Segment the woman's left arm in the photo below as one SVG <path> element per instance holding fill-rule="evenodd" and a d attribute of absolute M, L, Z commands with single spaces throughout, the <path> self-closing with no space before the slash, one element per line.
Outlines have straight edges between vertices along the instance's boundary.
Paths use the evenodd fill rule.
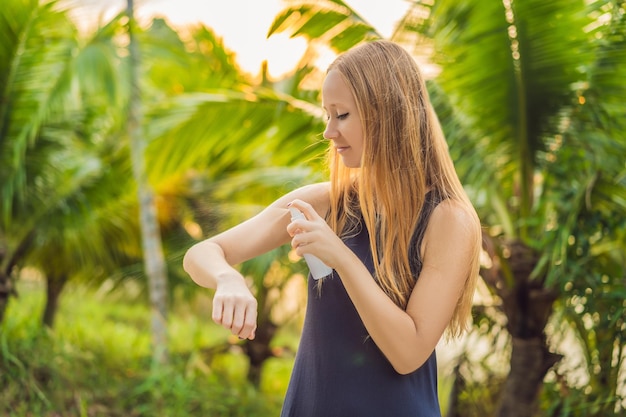
<path fill-rule="evenodd" d="M 291 204 L 304 212 L 308 220 L 296 221 L 289 224 L 288 231 L 293 236 L 292 245 L 298 254 L 312 253 L 337 271 L 369 334 L 398 373 L 407 374 L 419 368 L 430 356 L 450 322 L 470 271 L 471 258 L 476 240 L 476 227 L 472 227 L 475 220 L 460 204 L 446 200 L 433 209 L 423 241 L 423 260 L 422 269 L 408 302 L 406 310 L 401 309 L 383 292 L 359 258 L 343 243 L 320 217 L 306 203 L 296 200 Z"/>

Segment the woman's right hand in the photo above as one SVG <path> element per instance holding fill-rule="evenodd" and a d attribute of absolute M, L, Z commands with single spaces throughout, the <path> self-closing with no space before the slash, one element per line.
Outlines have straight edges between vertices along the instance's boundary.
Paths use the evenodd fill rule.
<path fill-rule="evenodd" d="M 248 288 L 243 277 L 239 275 L 227 280 L 223 280 L 218 283 L 213 300 L 213 308 L 212 317 L 215 322 L 230 331 L 241 339 L 254 339 L 257 325 L 257 301 Z"/>

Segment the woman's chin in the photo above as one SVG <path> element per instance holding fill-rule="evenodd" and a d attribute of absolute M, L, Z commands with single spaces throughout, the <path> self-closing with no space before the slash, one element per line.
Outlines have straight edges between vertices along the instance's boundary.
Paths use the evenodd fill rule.
<path fill-rule="evenodd" d="M 360 168 L 361 166 L 360 160 L 356 160 L 352 158 L 342 156 L 342 161 L 345 167 L 346 166 L 348 168 Z"/>

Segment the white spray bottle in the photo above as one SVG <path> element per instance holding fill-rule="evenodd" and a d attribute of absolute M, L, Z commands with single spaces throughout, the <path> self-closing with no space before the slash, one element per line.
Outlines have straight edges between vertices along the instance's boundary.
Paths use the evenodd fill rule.
<path fill-rule="evenodd" d="M 304 254 L 303 256 L 305 260 L 314 279 L 318 280 L 319 279 L 327 276 L 332 273 L 332 268 L 323 263 L 320 259 L 315 256 L 311 254 Z M 295 208 L 290 208 L 291 216 L 291 220 L 293 221 L 297 219 L 305 219 L 306 217 L 302 212 Z"/>

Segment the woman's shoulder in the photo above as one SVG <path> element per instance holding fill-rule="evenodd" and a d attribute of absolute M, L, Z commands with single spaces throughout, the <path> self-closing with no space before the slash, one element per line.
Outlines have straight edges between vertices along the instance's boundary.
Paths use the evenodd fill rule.
<path fill-rule="evenodd" d="M 309 184 L 298 188 L 288 193 L 282 200 L 290 200 L 286 202 L 296 199 L 300 199 L 312 205 L 318 213 L 322 216 L 328 211 L 330 204 L 330 182 L 320 182 L 318 183 Z"/>
<path fill-rule="evenodd" d="M 306 201 L 313 205 L 315 202 L 330 201 L 330 182 L 319 182 L 317 183 L 309 184 L 298 188 L 291 192 L 290 194 L 294 195 L 295 197 Z"/>
<path fill-rule="evenodd" d="M 303 186 L 297 189 L 308 194 L 313 197 L 321 198 L 326 197 L 327 199 L 330 192 L 330 182 L 318 182 Z"/>
<path fill-rule="evenodd" d="M 471 264 L 481 244 L 481 229 L 480 222 L 473 207 L 468 202 L 451 199 L 445 199 L 434 208 L 427 225 L 422 245 L 422 259 L 437 268 L 443 267 L 450 264 L 451 259 L 456 260 L 463 264 Z"/>
<path fill-rule="evenodd" d="M 430 228 L 431 235 L 434 230 L 436 235 L 453 236 L 464 236 L 468 238 L 476 238 L 475 234 L 480 231 L 480 223 L 473 207 L 467 202 L 449 198 L 440 202 L 433 210 L 428 223 L 427 234 Z"/>

